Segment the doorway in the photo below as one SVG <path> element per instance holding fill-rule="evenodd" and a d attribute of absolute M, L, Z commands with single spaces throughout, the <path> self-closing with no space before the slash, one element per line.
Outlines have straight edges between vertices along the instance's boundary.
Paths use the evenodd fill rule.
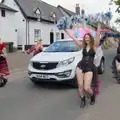
<path fill-rule="evenodd" d="M 64 33 L 61 33 L 61 39 L 64 39 Z"/>
<path fill-rule="evenodd" d="M 54 41 L 54 33 L 52 32 L 50 32 L 50 43 L 51 45 Z"/>

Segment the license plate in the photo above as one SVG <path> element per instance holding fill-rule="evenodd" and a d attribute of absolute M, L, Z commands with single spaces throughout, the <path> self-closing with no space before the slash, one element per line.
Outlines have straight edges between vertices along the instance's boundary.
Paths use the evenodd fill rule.
<path fill-rule="evenodd" d="M 44 75 L 41 74 L 37 75 L 37 78 L 45 79 L 49 79 L 49 76 L 48 75 Z"/>

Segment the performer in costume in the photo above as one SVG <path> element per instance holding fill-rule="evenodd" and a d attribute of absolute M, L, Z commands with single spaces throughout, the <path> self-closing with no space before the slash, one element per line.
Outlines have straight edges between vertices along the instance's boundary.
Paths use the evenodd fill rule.
<path fill-rule="evenodd" d="M 37 40 L 36 44 L 31 47 L 31 48 L 26 51 L 27 54 L 33 53 L 33 57 L 34 56 L 43 51 L 43 46 L 41 42 L 41 40 Z"/>
<path fill-rule="evenodd" d="M 98 26 L 96 37 L 96 40 L 94 40 L 93 36 L 89 33 L 87 33 L 84 35 L 83 42 L 80 42 L 77 38 L 72 35 L 66 30 L 65 31 L 68 35 L 70 37 L 81 47 L 82 45 L 83 49 L 83 56 L 82 60 L 78 63 L 76 71 L 76 73 L 78 84 L 79 93 L 81 98 L 81 102 L 80 107 L 83 108 L 86 104 L 86 100 L 85 95 L 86 93 L 90 95 L 91 100 L 90 104 L 93 105 L 95 102 L 95 94 L 93 89 L 92 88 L 92 82 L 93 84 L 93 85 L 97 84 L 96 77 L 96 68 L 93 62 L 94 60 L 95 55 L 96 51 L 96 49 L 99 45 L 100 37 L 100 26 Z"/>
<path fill-rule="evenodd" d="M 6 44 L 1 41 L 1 38 L 0 41 L 0 87 L 3 87 L 7 82 L 7 78 L 4 77 L 8 77 L 6 76 L 10 75 L 8 68 L 7 58 L 6 49 Z"/>

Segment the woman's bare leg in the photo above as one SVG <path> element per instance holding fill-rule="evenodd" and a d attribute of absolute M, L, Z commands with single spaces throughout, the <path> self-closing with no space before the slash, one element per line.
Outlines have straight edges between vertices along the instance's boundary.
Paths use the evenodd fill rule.
<path fill-rule="evenodd" d="M 86 92 L 87 93 L 91 96 L 91 100 L 90 104 L 93 105 L 95 102 L 95 95 L 91 87 L 91 85 L 93 77 L 93 72 L 87 72 L 86 74 L 85 72 L 84 81 L 84 88 Z"/>
<path fill-rule="evenodd" d="M 85 72 L 84 79 L 84 90 L 92 96 L 93 94 L 93 90 L 91 89 L 91 85 L 93 76 L 93 72 L 87 72 L 86 74 Z"/>
<path fill-rule="evenodd" d="M 84 74 L 83 74 L 81 69 L 77 68 L 76 70 L 76 74 L 78 83 L 78 87 L 81 99 L 80 107 L 83 108 L 84 108 L 86 103 L 84 91 L 83 86 L 84 83 L 83 78 Z"/>
<path fill-rule="evenodd" d="M 77 67 L 76 71 L 76 75 L 77 79 L 79 92 L 81 97 L 84 97 L 84 93 L 83 88 L 84 87 L 83 84 L 83 75 L 85 74 L 83 74 L 81 69 Z"/>

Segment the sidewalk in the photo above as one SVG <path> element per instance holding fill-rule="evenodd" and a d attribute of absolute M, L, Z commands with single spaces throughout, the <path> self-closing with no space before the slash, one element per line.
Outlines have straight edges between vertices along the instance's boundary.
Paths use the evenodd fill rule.
<path fill-rule="evenodd" d="M 33 55 L 27 55 L 21 52 L 22 51 L 16 51 L 18 52 L 9 53 L 7 54 L 8 58 L 8 63 L 9 69 L 11 73 L 22 71 L 26 71 L 27 70 L 29 61 L 32 56 Z"/>

